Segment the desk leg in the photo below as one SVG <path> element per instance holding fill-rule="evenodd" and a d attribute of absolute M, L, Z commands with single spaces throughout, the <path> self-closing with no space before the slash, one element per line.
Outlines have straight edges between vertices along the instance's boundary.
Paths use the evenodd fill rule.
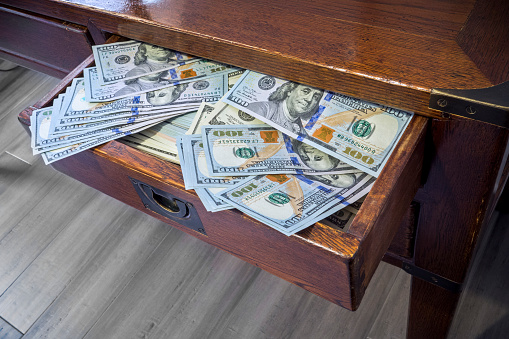
<path fill-rule="evenodd" d="M 509 137 L 509 131 L 492 125 L 457 118 L 449 121 L 433 120 L 430 138 L 427 143 L 430 164 L 426 182 L 418 192 L 415 199 L 420 203 L 420 211 L 413 257 L 413 266 L 461 285 L 465 281 L 469 267 L 474 255 L 479 236 L 483 232 L 509 172 L 506 163 L 505 152 Z M 409 320 L 407 337 L 411 339 L 418 338 L 446 338 L 460 295 L 412 276 Z"/>
<path fill-rule="evenodd" d="M 452 292 L 446 289 L 437 286 L 415 277 L 412 277 L 411 285 L 410 300 L 407 334 L 407 339 L 418 339 L 423 338 L 427 339 L 431 338 L 436 339 L 446 338 L 461 293 Z"/>

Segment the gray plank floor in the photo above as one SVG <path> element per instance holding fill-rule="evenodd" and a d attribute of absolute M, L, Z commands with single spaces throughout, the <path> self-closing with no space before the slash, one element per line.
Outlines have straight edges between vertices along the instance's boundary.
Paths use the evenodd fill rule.
<path fill-rule="evenodd" d="M 19 67 L 0 75 L 0 338 L 202 338 L 405 338 L 410 278 L 405 272 L 384 263 L 380 265 L 358 311 L 352 312 L 343 309 L 206 244 L 55 171 L 44 165 L 41 157 L 31 155 L 30 139 L 16 119 L 17 113 L 46 93 L 59 80 Z M 490 221 L 497 224 L 482 258 L 472 272 L 452 326 L 449 338 L 505 338 L 509 327 L 509 274 L 507 268 L 509 253 L 509 214 L 500 211 Z"/>

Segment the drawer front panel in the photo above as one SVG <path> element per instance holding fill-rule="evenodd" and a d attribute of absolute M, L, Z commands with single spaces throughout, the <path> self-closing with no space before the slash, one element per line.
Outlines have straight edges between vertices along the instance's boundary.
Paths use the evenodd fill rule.
<path fill-rule="evenodd" d="M 1 56 L 24 66 L 55 76 L 62 78 L 82 62 L 85 58 L 91 54 L 91 50 L 86 27 L 60 21 L 28 12 L 16 10 L 5 7 L 0 7 L 0 30 L 2 34 L 0 45 Z"/>
<path fill-rule="evenodd" d="M 324 236 L 334 241 L 335 245 L 328 248 L 306 240 L 301 236 L 286 236 L 236 210 L 231 210 L 213 213 L 206 211 L 199 199 L 192 191 L 185 191 L 181 186 L 164 184 L 160 179 L 129 168 L 98 151 L 85 151 L 74 156 L 66 158 L 52 164 L 55 169 L 76 179 L 179 229 L 228 252 L 250 263 L 346 308 L 352 309 L 350 290 L 349 258 L 353 253 L 344 253 L 349 249 L 357 247 L 359 242 L 356 237 L 330 228 L 321 230 Z M 177 218 L 169 219 L 145 206 L 132 183 L 133 179 L 156 188 L 194 206 L 205 232 L 200 232 L 179 222 Z M 139 152 L 119 143 L 107 143 L 103 148 L 115 148 L 120 152 L 131 152 L 135 158 Z M 168 164 L 168 169 L 176 178 L 181 176 L 179 165 Z"/>

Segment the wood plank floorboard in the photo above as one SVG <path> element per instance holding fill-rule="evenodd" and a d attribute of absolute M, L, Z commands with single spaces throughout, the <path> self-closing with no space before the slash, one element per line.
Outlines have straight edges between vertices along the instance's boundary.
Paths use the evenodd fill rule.
<path fill-rule="evenodd" d="M 25 269 L 0 298 L 0 315 L 21 331 L 26 332 L 30 326 L 34 323 L 81 269 L 100 248 L 96 247 L 101 243 L 102 239 L 107 238 L 113 229 L 110 225 L 115 224 L 116 220 L 120 219 L 126 210 L 125 206 L 120 206 L 115 212 L 100 207 L 109 201 L 109 198 L 91 189 L 86 194 L 82 188 L 79 195 L 90 197 L 78 210 L 72 211 L 66 216 L 69 220 L 67 226 L 64 221 L 56 223 L 65 225 L 60 233 L 54 236 L 51 242 Z M 19 257 L 22 253 L 14 253 Z"/>
<path fill-rule="evenodd" d="M 0 338 L 5 339 L 17 339 L 21 338 L 23 334 L 4 320 L 4 319 L 0 318 Z"/>
<path fill-rule="evenodd" d="M 402 270 L 399 270 L 397 278 L 395 279 L 385 303 L 378 311 L 378 315 L 373 324 L 367 337 L 368 338 L 405 338 L 407 325 L 406 320 L 408 316 L 409 296 L 411 280 L 411 276 Z"/>
<path fill-rule="evenodd" d="M 215 338 L 219 339 L 238 338 L 405 338 L 410 276 L 395 267 L 382 263 L 375 274 L 358 311 L 350 312 L 269 274 L 59 173 L 44 165 L 41 157 L 30 155 L 29 138 L 15 118 L 18 112 L 41 97 L 58 80 L 26 69 L 18 68 L 12 74 L 0 71 L 0 215 L 0 338 L 47 338 L 51 339 L 142 338 L 160 339 Z M 509 320 L 509 274 L 507 269 L 509 250 L 509 214 L 501 214 L 482 259 L 471 274 L 468 285 L 457 312 L 449 338 L 506 338 Z"/>
<path fill-rule="evenodd" d="M 30 164 L 8 153 L 4 152 L 0 154 L 0 197 L 4 191 L 5 191 L 30 168 Z"/>
<path fill-rule="evenodd" d="M 66 180 L 59 173 L 44 165 L 42 159 L 39 158 L 37 162 L 41 166 L 31 166 L 25 169 L 20 177 L 15 180 L 12 184 L 7 186 L 0 196 L 0 215 L 2 218 L 0 221 L 0 240 L 4 238 L 37 204 L 44 199 L 50 189 L 56 185 L 59 181 Z"/>
<path fill-rule="evenodd" d="M 35 103 L 53 87 L 58 83 L 59 79 L 55 78 L 20 67 L 18 67 L 10 71 L 0 73 L 0 154 L 6 151 L 30 163 L 39 157 L 33 157 L 30 145 L 30 138 L 24 130 L 22 126 L 17 122 L 17 115 L 26 107 Z"/>
<path fill-rule="evenodd" d="M 61 176 L 55 181 L 55 186 L 45 192 L 44 196 L 32 208 L 0 241 L 0 287 L 0 291 L 5 291 L 26 268 L 29 264 L 35 260 L 40 254 L 67 225 L 70 220 L 98 193 L 93 190 L 80 190 L 80 183 L 68 177 Z M 8 317 L 3 318 L 12 323 Z M 77 190 L 80 194 L 74 194 Z"/>
<path fill-rule="evenodd" d="M 90 249 L 90 258 L 83 263 L 81 268 L 74 276 L 72 280 L 44 312 L 27 331 L 23 338 L 82 338 L 143 265 L 157 246 L 169 232 L 177 232 L 161 222 L 151 220 L 149 216 L 142 214 L 130 207 L 121 205 L 118 201 L 105 206 L 111 207 L 117 205 L 118 210 L 125 210 L 114 221 L 104 227 L 102 236 L 97 235 L 97 240 Z M 96 338 L 108 338 L 102 335 Z M 45 274 L 39 269 L 39 274 Z"/>
<path fill-rule="evenodd" d="M 168 238 L 161 244 L 147 263 L 105 313 L 86 337 L 90 339 L 104 336 L 108 338 L 254 338 L 268 337 L 309 338 L 358 338 L 365 337 L 366 323 L 377 316 L 376 306 L 383 303 L 387 294 L 383 287 L 390 287 L 396 268 L 391 267 L 378 273 L 374 285 L 366 296 L 366 305 L 354 314 L 256 268 L 183 233 L 178 242 Z M 344 318 L 356 321 L 337 322 Z M 309 323 L 315 324 L 310 328 Z"/>

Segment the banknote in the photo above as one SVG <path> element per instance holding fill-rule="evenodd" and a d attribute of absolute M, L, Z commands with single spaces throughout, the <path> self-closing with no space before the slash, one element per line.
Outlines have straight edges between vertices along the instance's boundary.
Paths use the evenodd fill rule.
<path fill-rule="evenodd" d="M 191 112 L 183 115 L 171 118 L 137 133 L 126 136 L 119 140 L 119 141 L 132 147 L 155 156 L 164 160 L 179 164 L 180 162 L 177 150 L 176 140 L 179 136 L 183 135 L 190 125 L 196 112 Z"/>
<path fill-rule="evenodd" d="M 236 70 L 235 70 L 228 72 L 228 90 L 232 88 L 234 85 L 241 77 L 246 70 L 244 69 L 238 69 Z"/>
<path fill-rule="evenodd" d="M 51 106 L 43 109 L 34 110 L 31 117 L 31 129 L 32 135 L 31 142 L 31 146 L 33 150 L 33 154 L 38 154 L 53 149 L 60 148 L 96 138 L 106 135 L 111 135 L 131 130 L 137 128 L 137 126 L 132 124 L 127 124 L 106 128 L 89 130 L 79 134 L 67 135 L 62 135 L 55 137 L 50 136 L 49 131 L 49 127 L 52 119 L 53 107 Z"/>
<path fill-rule="evenodd" d="M 172 125 L 177 126 L 181 128 L 186 131 L 190 128 L 192 122 L 197 112 L 193 111 L 170 119 L 169 119 L 168 123 Z"/>
<path fill-rule="evenodd" d="M 182 114 L 189 112 L 194 112 L 195 108 L 200 103 L 200 99 L 197 95 L 192 99 L 183 99 L 183 95 L 169 105 L 160 106 L 154 105 L 149 105 L 147 97 L 148 93 L 143 93 L 139 95 L 121 99 L 111 102 L 91 105 L 91 103 L 86 102 L 84 95 L 83 78 L 75 79 L 64 95 L 64 100 L 57 106 L 60 107 L 57 111 L 53 110 L 53 118 L 49 129 L 50 135 L 57 136 L 55 133 L 57 126 L 64 126 L 90 123 L 124 117 L 135 117 L 150 114 L 170 112 Z M 148 103 L 143 107 L 130 107 L 135 102 L 139 102 Z M 195 91 L 186 89 L 186 92 L 192 93 Z"/>
<path fill-rule="evenodd" d="M 267 125 L 262 121 L 240 110 L 221 101 L 219 101 L 213 104 L 206 104 L 202 114 L 198 115 L 198 113 L 192 126 L 186 134 L 201 134 L 201 126 L 206 125 Z"/>
<path fill-rule="evenodd" d="M 165 145 L 173 145 L 176 141 L 176 137 L 183 135 L 185 130 L 179 127 L 170 124 L 166 125 L 162 124 L 156 125 L 139 133 L 142 135 L 153 140 Z"/>
<path fill-rule="evenodd" d="M 211 113 L 217 115 L 218 112 L 214 112 L 218 102 L 213 103 L 209 102 L 203 102 L 198 110 L 196 115 L 191 125 L 186 134 L 201 134 L 201 127 L 209 118 Z M 240 78 L 245 71 L 246 70 L 238 70 L 236 71 L 228 72 L 228 90 L 232 88 L 233 86 Z M 225 104 L 222 104 L 220 108 L 223 112 Z M 213 123 L 206 123 L 209 124 L 215 124 Z M 249 119 L 253 120 L 252 118 Z M 240 123 L 235 124 L 241 124 Z"/>
<path fill-rule="evenodd" d="M 44 146 L 48 138 L 49 140 L 49 130 L 53 113 L 53 106 L 49 106 L 41 109 L 34 110 L 30 118 L 31 145 L 32 149 L 34 150 L 34 154 L 38 154 L 35 152 L 35 148 L 40 148 Z"/>
<path fill-rule="evenodd" d="M 184 183 L 188 182 L 189 183 L 191 182 L 190 177 L 188 173 L 189 172 L 185 170 L 187 161 L 186 161 L 190 154 L 186 155 L 184 151 L 183 140 L 183 136 L 179 136 L 177 137 L 176 138 L 176 146 L 179 159 L 179 162 L 181 166 L 182 174 L 184 181 Z"/>
<path fill-rule="evenodd" d="M 234 207 L 217 198 L 215 194 L 225 189 L 224 187 L 222 188 L 193 188 L 202 202 L 207 211 L 212 212 L 216 212 L 234 208 Z"/>
<path fill-rule="evenodd" d="M 137 149 L 145 153 L 147 153 L 157 157 L 163 160 L 179 164 L 179 158 L 176 152 L 160 149 L 160 148 L 147 145 L 142 141 L 137 138 L 132 138 L 131 139 L 132 135 L 128 135 L 117 140 L 120 142 L 129 146 L 129 147 Z"/>
<path fill-rule="evenodd" d="M 200 134 L 201 132 L 201 127 L 204 123 L 205 120 L 210 116 L 214 109 L 215 103 L 212 103 L 202 102 L 200 106 L 197 111 L 197 113 L 194 118 L 191 125 L 185 134 L 187 135 L 194 134 Z"/>
<path fill-rule="evenodd" d="M 138 143 L 145 146 L 160 150 L 169 151 L 173 153 L 177 153 L 177 149 L 175 145 L 162 143 L 158 141 L 153 138 L 147 136 L 143 133 L 145 130 L 135 134 L 131 134 L 127 136 L 123 137 L 127 140 Z"/>
<path fill-rule="evenodd" d="M 412 113 L 368 102 L 337 93 L 329 92 L 312 87 L 287 81 L 248 70 L 222 100 L 226 103 L 238 108 L 274 127 L 293 138 L 300 140 L 372 175 L 378 176 L 409 123 L 413 115 Z"/>
<path fill-rule="evenodd" d="M 230 176 L 216 177 L 211 177 L 209 174 L 206 163 L 202 140 L 200 136 L 186 135 L 182 135 L 181 140 L 184 154 L 186 159 L 183 171 L 186 175 L 184 178 L 186 189 L 201 187 L 220 187 L 231 186 L 236 184 L 242 179 Z"/>
<path fill-rule="evenodd" d="M 146 131 L 154 131 L 158 133 L 156 134 L 164 139 L 171 139 L 173 140 L 179 136 L 184 135 L 186 130 L 188 129 L 194 116 L 197 112 L 186 113 L 186 114 L 171 118 L 153 127 Z"/>
<path fill-rule="evenodd" d="M 206 125 L 202 126 L 203 147 L 210 176 L 223 176 L 227 174 L 236 176 L 268 174 L 341 174 L 363 172 L 356 168 L 343 162 L 336 158 L 298 140 L 291 138 L 272 127 L 265 124 L 263 125 Z"/>
<path fill-rule="evenodd" d="M 49 127 L 49 134 L 52 135 L 56 124 L 57 118 L 61 113 L 62 109 L 61 108 L 63 99 L 64 99 L 65 94 L 60 94 L 58 97 L 53 100 L 51 107 L 52 107 L 51 116 Z"/>
<path fill-rule="evenodd" d="M 203 121 L 203 125 L 266 125 L 264 122 L 236 108 L 221 101 L 214 103 L 214 109 L 209 117 Z"/>
<path fill-rule="evenodd" d="M 365 196 L 356 201 L 331 215 L 320 221 L 322 223 L 331 227 L 345 232 L 349 230 L 349 228 L 352 223 L 362 204 L 364 200 Z"/>
<path fill-rule="evenodd" d="M 70 125 L 91 123 L 110 120 L 118 118 L 140 117 L 145 117 L 156 114 L 166 113 L 170 113 L 176 115 L 184 114 L 194 110 L 196 106 L 191 106 L 187 105 L 176 105 L 171 108 L 165 108 L 154 110 L 135 110 L 123 111 L 114 113 L 106 114 L 94 115 L 82 117 L 78 117 L 58 119 L 56 126 L 65 126 Z"/>
<path fill-rule="evenodd" d="M 338 211 L 324 219 L 320 221 L 322 223 L 328 226 L 345 232 L 348 231 L 350 226 L 355 218 L 356 214 L 348 210 L 346 205 L 346 207 Z"/>
<path fill-rule="evenodd" d="M 170 87 L 181 88 L 178 86 L 186 83 L 193 82 L 196 89 L 202 91 L 206 90 L 216 96 L 222 97 L 228 91 L 228 73 L 238 71 L 238 68 L 225 65 L 206 60 L 200 60 L 171 70 L 153 74 L 144 77 L 103 85 L 100 84 L 96 66 L 84 69 L 85 93 L 87 102 L 101 102 L 110 101 L 142 93 Z M 205 79 L 225 74 L 221 88 L 210 87 L 211 84 Z M 153 99 L 161 102 L 170 100 L 172 92 L 168 92 L 165 97 L 156 95 Z"/>
<path fill-rule="evenodd" d="M 355 214 L 357 214 L 359 211 L 361 206 L 365 199 L 365 196 L 348 205 L 345 209 Z"/>
<path fill-rule="evenodd" d="M 137 41 L 125 41 L 115 43 L 92 46 L 95 61 L 99 74 L 99 80 L 101 84 L 106 84 L 134 78 L 167 70 L 186 62 L 190 62 L 198 58 L 176 51 L 150 44 Z"/>
<path fill-rule="evenodd" d="M 115 126 L 145 122 L 153 120 L 163 121 L 175 114 L 171 112 L 162 112 L 164 113 L 159 113 L 148 115 L 130 117 L 116 118 L 104 121 L 100 121 L 96 122 L 61 126 L 56 126 L 54 131 L 52 134 L 53 137 L 64 134 L 68 135 L 77 134 L 96 129 L 100 129 Z"/>
<path fill-rule="evenodd" d="M 62 118 L 72 117 L 87 116 L 93 114 L 98 114 L 104 110 L 104 114 L 108 114 L 112 112 L 120 111 L 122 108 L 126 109 L 125 103 L 133 98 L 127 98 L 123 100 L 114 101 L 110 102 L 94 103 L 86 101 L 84 78 L 74 78 L 70 86 L 68 87 L 65 96 L 70 99 L 64 106 L 62 110 L 63 111 Z"/>
<path fill-rule="evenodd" d="M 88 110 L 89 104 L 82 96 L 78 97 L 74 96 L 69 105 L 60 110 L 57 119 L 52 119 L 52 125 L 49 132 L 53 135 L 58 135 L 62 130 L 69 131 L 65 126 L 78 125 L 82 127 L 87 123 L 96 122 L 124 117 L 128 119 L 139 119 L 143 115 L 152 114 L 173 113 L 170 115 L 175 115 L 195 111 L 202 100 L 210 99 L 210 91 L 195 89 L 192 83 L 176 86 L 169 91 L 165 90 L 143 93 L 139 95 L 121 99 L 111 102 L 104 106 L 99 110 Z M 222 87 L 224 79 L 221 75 L 215 77 L 211 77 L 207 80 L 210 86 L 215 88 Z M 68 94 L 73 95 L 81 92 L 79 85 L 84 81 L 77 81 L 74 86 L 74 90 Z M 133 103 L 143 105 L 142 107 L 132 107 Z M 218 96 L 212 100 L 219 100 Z M 80 114 L 74 114 L 74 112 L 80 112 Z M 164 99 L 168 96 L 170 100 Z"/>
<path fill-rule="evenodd" d="M 46 165 L 48 164 L 73 155 L 96 146 L 100 145 L 109 141 L 117 139 L 129 134 L 136 133 L 152 125 L 164 120 L 165 118 L 160 119 L 154 119 L 132 126 L 133 129 L 127 128 L 124 130 L 116 130 L 112 133 L 107 134 L 85 141 L 68 146 L 61 147 L 41 153 L 43 159 Z"/>
<path fill-rule="evenodd" d="M 289 175 L 283 174 L 248 177 L 236 185 L 217 194 L 218 197 L 243 212 L 277 230 L 287 235 L 293 234 L 338 211 L 365 195 L 371 188 L 375 178 L 365 173 L 337 175 L 333 178 L 329 176 Z"/>
<path fill-rule="evenodd" d="M 226 187 L 221 187 L 215 188 L 209 187 L 211 188 L 193 188 L 202 202 L 207 211 L 215 212 L 228 209 L 232 209 L 233 207 L 215 196 L 215 193 L 219 193 L 221 191 Z M 186 156 L 183 149 L 182 137 L 178 136 L 176 142 L 180 163 L 183 170 L 186 166 Z M 189 182 L 190 180 L 186 173 L 187 171 L 182 170 L 183 174 L 184 182 Z"/>

